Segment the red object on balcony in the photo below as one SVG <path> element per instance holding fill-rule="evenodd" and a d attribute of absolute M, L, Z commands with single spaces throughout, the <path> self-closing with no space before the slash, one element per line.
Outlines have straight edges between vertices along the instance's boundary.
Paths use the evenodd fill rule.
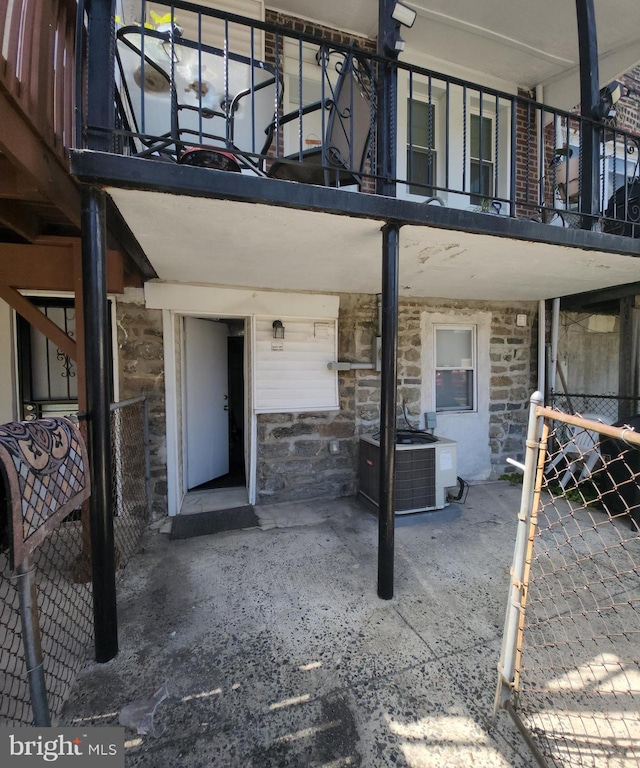
<path fill-rule="evenodd" d="M 180 157 L 178 162 L 181 164 L 233 172 L 241 172 L 241 169 L 233 153 L 216 149 L 200 147 L 187 147 Z"/>

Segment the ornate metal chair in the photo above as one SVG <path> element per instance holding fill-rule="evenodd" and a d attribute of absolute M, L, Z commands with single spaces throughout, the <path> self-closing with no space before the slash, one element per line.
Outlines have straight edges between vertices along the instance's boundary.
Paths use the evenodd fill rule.
<path fill-rule="evenodd" d="M 339 74 L 334 87 L 328 86 L 330 96 L 282 116 L 278 121 L 279 127 L 296 120 L 303 122 L 305 116 L 323 110 L 327 111 L 324 120 L 324 135 L 315 147 L 304 149 L 275 160 L 268 171 L 270 177 L 313 184 L 339 186 L 359 184 L 370 149 L 375 105 L 373 97 L 373 81 L 368 63 L 353 50 L 347 53 L 340 53 L 342 60 L 335 66 Z M 325 59 L 338 52 L 330 51 Z"/>
<path fill-rule="evenodd" d="M 138 144 L 137 156 L 162 156 L 181 161 L 185 146 L 196 144 L 188 155 L 190 164 L 206 164 L 193 161 L 198 149 L 234 158 L 249 167 L 258 165 L 251 155 L 265 155 L 272 140 L 272 129 L 276 101 L 282 98 L 283 89 L 273 68 L 268 64 L 177 36 L 171 32 L 130 26 L 119 29 L 117 50 L 121 84 L 121 102 Z"/>
<path fill-rule="evenodd" d="M 635 177 L 616 190 L 609 200 L 605 213 L 605 218 L 603 224 L 603 230 L 608 233 L 622 235 L 626 237 L 640 237 L 640 178 Z"/>

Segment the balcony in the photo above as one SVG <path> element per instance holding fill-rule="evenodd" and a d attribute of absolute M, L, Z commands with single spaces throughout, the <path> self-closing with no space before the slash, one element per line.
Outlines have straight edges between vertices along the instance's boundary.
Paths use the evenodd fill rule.
<path fill-rule="evenodd" d="M 257 237 L 265 244 L 262 255 L 286 262 L 283 232 L 313 231 L 304 215 L 295 216 L 291 209 L 352 218 L 335 224 L 337 241 L 325 244 L 313 261 L 349 252 L 355 263 L 383 222 L 393 218 L 404 223 L 413 256 L 405 290 L 455 298 L 541 298 L 559 294 L 558 286 L 542 285 L 559 265 L 557 253 L 540 254 L 534 245 L 551 244 L 563 247 L 561 292 L 568 293 L 604 287 L 601 261 L 584 266 L 583 249 L 617 255 L 606 259 L 606 286 L 636 281 L 639 277 L 618 256 L 639 254 L 636 168 L 639 138 L 618 128 L 540 103 L 522 93 L 499 90 L 409 63 L 392 62 L 375 54 L 372 40 L 360 39 L 349 45 L 327 34 L 312 34 L 187 3 L 142 3 L 139 15 L 116 19 L 115 116 L 109 129 L 85 119 L 84 136 L 99 136 L 109 155 L 80 151 L 72 161 L 79 180 L 108 185 L 119 208 L 162 279 L 245 285 L 249 251 L 238 275 L 227 262 L 224 275 L 197 262 L 190 270 L 185 258 L 176 272 L 175 258 L 150 241 L 148 222 L 157 214 L 163 243 L 185 228 L 239 250 L 237 233 L 248 213 L 229 202 L 245 202 L 286 209 L 257 215 L 262 231 L 248 240 L 255 258 Z M 390 179 L 381 172 L 377 157 L 377 108 L 382 78 L 390 75 L 397 80 L 396 176 Z M 336 290 L 337 284 L 311 269 L 308 280 L 282 279 L 282 273 L 308 274 L 291 263 L 290 269 L 259 271 L 259 285 L 274 288 Z M 598 145 L 598 205 L 588 204 L 580 188 L 583 136 L 594 128 Z M 423 257 L 444 268 L 453 251 L 467 286 L 464 292 L 451 284 L 450 271 L 421 282 Z M 522 262 L 512 265 L 512 239 L 520 240 L 527 263 L 540 265 L 545 279 L 528 291 L 522 280 Z M 204 198 L 218 203 L 193 202 L 193 216 L 158 196 L 159 191 Z M 353 276 L 344 289 L 374 293 L 378 286 Z M 493 267 L 479 276 L 475 261 L 484 253 Z M 471 246 L 465 233 L 476 235 L 473 263 L 463 264 Z M 384 182 L 395 188 L 394 199 L 376 194 Z M 496 280 L 504 281 L 505 291 L 495 296 Z M 484 281 L 469 292 L 469 279 Z"/>
<path fill-rule="evenodd" d="M 524 96 L 483 87 L 461 79 L 405 63 L 392 64 L 397 83 L 397 175 L 392 180 L 380 174 L 376 158 L 376 107 L 382 70 L 388 63 L 367 46 L 347 45 L 281 27 L 179 2 L 170 4 L 154 3 L 153 23 L 116 23 L 116 123 L 110 132 L 114 153 L 145 159 L 240 173 L 258 178 L 281 179 L 374 193 L 379 181 L 395 182 L 397 199 L 550 224 L 562 228 L 584 228 L 635 237 L 638 233 L 636 170 L 639 138 L 609 125 L 595 124 L 599 138 L 599 209 L 591 214 L 579 189 L 582 135 L 593 123 L 570 112 L 548 107 Z M 88 124 L 85 133 L 102 129 Z"/>

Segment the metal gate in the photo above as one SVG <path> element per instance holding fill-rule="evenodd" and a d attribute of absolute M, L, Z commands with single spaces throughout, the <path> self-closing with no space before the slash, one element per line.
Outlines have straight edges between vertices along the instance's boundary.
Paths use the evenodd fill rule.
<path fill-rule="evenodd" d="M 20 416 L 24 421 L 53 416 L 68 416 L 78 413 L 78 383 L 76 362 L 67 356 L 64 352 L 20 315 L 16 315 L 19 390 L 21 407 Z M 27 297 L 37 308 L 72 339 L 76 339 L 76 311 L 73 299 L 40 297 Z M 112 369 L 112 356 L 109 350 L 108 356 L 110 368 L 109 385 L 111 390 L 113 380 Z M 109 334 L 111 335 L 111 303 L 108 301 Z"/>
<path fill-rule="evenodd" d="M 628 427 L 612 427 L 594 417 L 587 419 L 544 408 L 538 392 L 532 399 L 526 448 L 522 497 L 501 655 L 494 715 L 502 708 L 508 710 L 541 766 L 640 766 L 640 435 Z"/>

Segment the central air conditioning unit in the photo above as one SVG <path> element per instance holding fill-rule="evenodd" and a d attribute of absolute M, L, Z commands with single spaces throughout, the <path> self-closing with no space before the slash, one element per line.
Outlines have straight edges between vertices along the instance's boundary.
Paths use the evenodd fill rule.
<path fill-rule="evenodd" d="M 457 445 L 455 441 L 438 436 L 433 442 L 425 442 L 430 436 L 419 432 L 414 437 L 404 438 L 407 442 L 396 444 L 395 467 L 395 502 L 394 507 L 396 514 L 405 514 L 442 509 L 448 505 L 446 488 L 457 486 Z M 379 483 L 381 458 L 379 441 L 368 435 L 360 438 L 359 471 L 359 493 L 378 507 L 379 501 Z"/>

